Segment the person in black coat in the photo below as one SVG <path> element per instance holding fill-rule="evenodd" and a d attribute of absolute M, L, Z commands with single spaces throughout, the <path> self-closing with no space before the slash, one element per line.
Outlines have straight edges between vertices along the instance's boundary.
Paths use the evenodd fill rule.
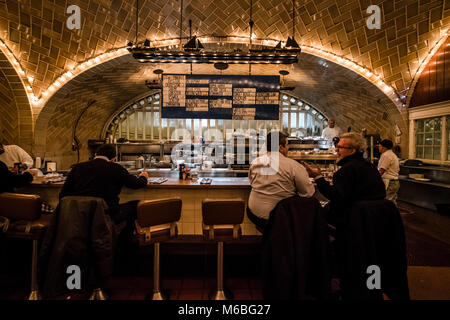
<path fill-rule="evenodd" d="M 60 199 L 66 196 L 86 196 L 103 198 L 108 206 L 108 214 L 111 216 L 112 220 L 121 230 L 118 241 L 118 252 L 129 253 L 131 244 L 135 221 L 137 216 L 136 209 L 138 201 L 132 201 L 123 204 L 119 204 L 119 197 L 122 187 L 137 189 L 144 187 L 148 184 L 148 173 L 144 171 L 137 177 L 131 174 L 122 166 L 114 162 L 116 159 L 116 150 L 113 145 L 105 144 L 98 148 L 93 160 L 75 165 L 69 173 L 59 196 Z M 127 259 L 118 259 L 124 261 Z"/>
<path fill-rule="evenodd" d="M 369 294 L 363 289 L 367 284 L 361 282 L 366 274 L 366 263 L 373 264 L 373 260 L 382 268 L 384 283 L 382 290 L 391 294 L 391 298 L 400 299 L 408 299 L 407 282 L 405 288 L 406 270 L 406 253 L 403 227 L 400 215 L 398 211 L 387 210 L 393 207 L 383 202 L 386 195 L 384 184 L 376 167 L 364 158 L 362 153 L 365 149 L 365 140 L 361 135 L 354 133 L 347 133 L 342 135 L 336 147 L 339 157 L 337 164 L 342 167 L 334 174 L 332 184 L 328 183 L 323 177 L 319 168 L 305 164 L 308 174 L 315 179 L 319 191 L 330 200 L 328 216 L 328 222 L 336 227 L 336 243 L 334 244 L 337 255 L 337 264 L 339 276 L 342 282 L 343 297 L 351 299 L 372 299 L 381 298 L 380 291 Z M 365 207 L 365 211 L 359 210 L 362 204 L 371 203 Z M 379 250 L 378 254 L 374 253 L 374 247 Z M 395 277 L 403 281 L 394 282 Z M 371 219 L 369 224 L 367 223 L 369 214 Z M 388 265 L 387 261 L 397 261 Z"/>
<path fill-rule="evenodd" d="M 9 170 L 7 166 L 0 160 L 0 193 L 7 192 L 14 192 L 14 188 L 22 187 L 31 183 L 33 179 L 33 175 L 29 172 L 25 172 L 19 175 L 15 174 Z"/>
<path fill-rule="evenodd" d="M 148 173 L 143 171 L 138 178 L 131 174 L 122 166 L 114 162 L 116 158 L 116 151 L 113 145 L 106 144 L 99 147 L 93 160 L 75 165 L 69 173 L 59 196 L 60 199 L 66 196 L 84 196 L 99 197 L 104 199 L 108 206 L 108 213 L 116 224 L 123 222 L 130 211 L 127 204 L 119 205 L 119 195 L 123 186 L 134 189 L 142 188 L 147 185 Z"/>
<path fill-rule="evenodd" d="M 336 147 L 339 158 L 337 165 L 342 167 L 334 174 L 332 186 L 325 179 L 321 173 L 320 168 L 305 164 L 305 166 L 310 176 L 315 179 L 318 189 L 326 198 L 330 200 L 330 207 L 328 221 L 332 224 L 337 226 L 345 211 L 350 209 L 352 205 L 359 201 L 370 200 L 380 200 L 385 198 L 386 194 L 384 184 L 376 167 L 364 158 L 362 153 L 365 149 L 366 142 L 362 136 L 356 133 L 347 133 L 342 135 Z"/>

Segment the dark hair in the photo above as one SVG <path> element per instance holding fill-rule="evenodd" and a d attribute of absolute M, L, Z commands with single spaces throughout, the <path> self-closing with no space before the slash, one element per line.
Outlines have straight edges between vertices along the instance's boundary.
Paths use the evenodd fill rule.
<path fill-rule="evenodd" d="M 266 140 L 267 152 L 276 151 L 278 151 L 278 146 L 284 146 L 286 142 L 287 136 L 287 135 L 279 131 L 271 131 L 271 132 L 267 134 Z M 276 141 L 276 140 L 272 142 L 272 140 L 277 138 L 278 135 L 278 141 Z"/>
<path fill-rule="evenodd" d="M 116 149 L 114 145 L 110 144 L 104 144 L 100 146 L 99 146 L 97 150 L 96 151 L 96 155 L 99 156 L 104 156 L 108 158 L 110 160 L 116 157 Z"/>
<path fill-rule="evenodd" d="M 384 139 L 386 140 L 382 140 L 380 143 L 380 145 L 381 145 L 386 148 L 388 149 L 392 149 L 393 147 L 393 142 L 390 140 Z"/>

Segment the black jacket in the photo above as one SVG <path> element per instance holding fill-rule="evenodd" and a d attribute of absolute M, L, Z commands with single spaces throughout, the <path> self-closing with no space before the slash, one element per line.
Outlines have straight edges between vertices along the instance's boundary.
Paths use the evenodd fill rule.
<path fill-rule="evenodd" d="M 26 172 L 21 175 L 17 175 L 11 172 L 6 165 L 6 164 L 0 161 L 0 193 L 7 192 L 14 192 L 14 188 L 22 187 L 28 184 L 33 180 L 33 176 L 30 173 Z"/>
<path fill-rule="evenodd" d="M 304 198 L 295 196 L 280 201 L 270 214 L 269 220 L 264 232 L 262 242 L 262 279 L 264 299 L 281 300 L 299 299 L 304 300 L 327 299 L 330 288 L 329 263 L 329 242 L 327 234 L 327 225 L 323 216 L 324 212 L 318 200 L 314 198 Z"/>
<path fill-rule="evenodd" d="M 384 199 L 386 196 L 385 186 L 376 167 L 368 161 L 364 159 L 362 153 L 356 153 L 344 158 L 337 163 L 341 168 L 333 175 L 333 185 L 330 185 L 324 178 L 316 179 L 318 189 L 324 196 L 330 200 L 330 209 L 329 222 L 334 225 L 338 225 L 344 212 L 350 209 L 354 203 L 358 201 Z"/>
<path fill-rule="evenodd" d="M 341 283 L 343 298 L 351 300 L 363 300 L 382 299 L 382 291 L 392 300 L 409 300 L 409 294 L 407 276 L 407 262 L 404 229 L 400 214 L 396 206 L 390 200 L 377 200 L 375 201 L 364 201 L 356 203 L 345 215 L 343 225 L 338 230 L 339 236 L 338 247 L 342 271 Z M 367 281 L 374 271 L 367 272 L 367 268 L 374 265 L 380 267 L 381 290 L 374 289 L 368 290 Z"/>
<path fill-rule="evenodd" d="M 104 198 L 109 208 L 109 213 L 113 218 L 119 211 L 119 195 L 123 186 L 134 189 L 138 189 L 147 185 L 147 181 L 144 176 L 138 178 L 128 173 L 128 171 L 120 165 L 116 163 L 97 158 L 90 161 L 78 164 L 72 168 L 68 175 L 64 185 L 59 196 L 60 199 L 66 196 L 87 196 Z"/>
<path fill-rule="evenodd" d="M 70 290 L 67 286 L 68 278 L 74 274 L 68 272 L 68 267 L 74 265 L 80 268 L 81 291 L 91 290 L 97 287 L 101 287 L 106 279 L 112 274 L 114 263 L 115 231 L 110 218 L 106 213 L 107 207 L 105 201 L 99 198 L 87 197 L 65 197 L 60 202 L 46 232 L 40 249 L 38 271 L 40 286 L 45 297 L 52 297 L 66 293 L 72 293 L 77 291 Z"/>

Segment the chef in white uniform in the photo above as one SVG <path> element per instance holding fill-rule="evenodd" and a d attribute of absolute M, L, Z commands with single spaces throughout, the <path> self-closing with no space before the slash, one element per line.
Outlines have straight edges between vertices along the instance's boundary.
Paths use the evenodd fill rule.
<path fill-rule="evenodd" d="M 13 164 L 18 162 L 24 165 L 28 168 L 32 167 L 34 162 L 31 156 L 23 149 L 16 145 L 4 145 L 0 142 L 0 161 L 4 162 L 8 168 L 11 168 L 15 165 Z"/>
<path fill-rule="evenodd" d="M 325 128 L 322 132 L 322 137 L 326 139 L 331 145 L 333 137 L 339 137 L 340 133 L 341 135 L 341 130 L 339 127 L 335 126 L 335 120 L 331 118 L 328 121 L 328 127 Z"/>

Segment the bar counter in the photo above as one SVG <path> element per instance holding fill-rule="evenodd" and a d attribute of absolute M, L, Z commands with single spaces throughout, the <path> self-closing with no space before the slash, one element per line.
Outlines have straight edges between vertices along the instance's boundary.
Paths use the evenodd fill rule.
<path fill-rule="evenodd" d="M 189 180 L 178 180 L 178 172 L 161 172 L 160 177 L 164 177 L 169 180 L 161 184 L 150 184 L 143 188 L 135 190 L 123 187 L 120 197 L 120 202 L 122 203 L 134 200 L 149 200 L 173 197 L 180 197 L 182 200 L 182 209 L 181 218 L 178 224 L 179 235 L 202 235 L 202 200 L 206 198 L 226 199 L 229 198 L 240 198 L 245 201 L 246 208 L 251 188 L 247 177 L 215 177 L 212 171 L 211 184 L 200 184 L 202 174 L 196 183 Z M 58 196 L 63 183 L 61 182 L 46 184 L 42 178 L 36 178 L 31 185 L 18 190 L 20 193 L 40 195 L 42 199 L 54 208 L 56 208 L 58 201 Z M 252 236 L 261 234 L 256 230 L 254 225 L 245 214 L 242 226 L 242 234 Z M 149 179 L 158 177 L 157 173 L 153 172 L 149 177 Z"/>

